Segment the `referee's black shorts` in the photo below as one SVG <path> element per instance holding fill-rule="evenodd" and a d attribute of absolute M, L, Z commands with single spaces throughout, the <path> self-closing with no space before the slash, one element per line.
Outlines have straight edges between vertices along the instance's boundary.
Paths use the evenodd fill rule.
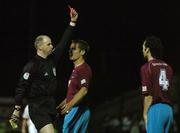
<path fill-rule="evenodd" d="M 55 101 L 53 97 L 41 97 L 36 99 L 30 100 L 29 101 L 29 114 L 31 119 L 38 131 L 43 127 L 48 124 L 53 124 L 54 121 L 56 117 L 57 112 L 56 109 L 56 105 Z"/>

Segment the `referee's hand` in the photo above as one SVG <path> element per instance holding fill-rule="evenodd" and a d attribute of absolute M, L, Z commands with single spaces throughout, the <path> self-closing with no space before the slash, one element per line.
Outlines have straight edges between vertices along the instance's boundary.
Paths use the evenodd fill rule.
<path fill-rule="evenodd" d="M 13 115 L 12 113 L 11 117 L 9 121 L 11 125 L 12 128 L 17 128 L 18 126 L 18 124 L 20 120 L 20 110 L 15 109 L 13 112 Z"/>
<path fill-rule="evenodd" d="M 71 20 L 72 22 L 76 22 L 78 18 L 78 14 L 76 10 L 69 5 L 68 6 L 70 10 L 70 14 Z"/>

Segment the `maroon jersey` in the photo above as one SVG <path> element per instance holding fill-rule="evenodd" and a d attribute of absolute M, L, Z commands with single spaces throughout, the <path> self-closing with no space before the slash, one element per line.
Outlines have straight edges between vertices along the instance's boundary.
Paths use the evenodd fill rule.
<path fill-rule="evenodd" d="M 141 79 L 142 89 L 142 93 L 144 96 L 147 95 L 151 95 L 153 98 L 153 103 L 159 103 L 159 102 L 171 104 L 170 94 L 172 87 L 171 88 L 172 76 L 173 72 L 171 67 L 168 64 L 161 60 L 155 59 L 154 59 L 144 64 L 141 68 Z"/>
<path fill-rule="evenodd" d="M 90 67 L 87 63 L 83 63 L 83 64 L 74 68 L 70 77 L 68 84 L 68 89 L 67 95 L 66 97 L 68 103 L 74 96 L 82 87 L 86 87 L 88 89 L 89 84 L 92 76 L 92 72 Z"/>

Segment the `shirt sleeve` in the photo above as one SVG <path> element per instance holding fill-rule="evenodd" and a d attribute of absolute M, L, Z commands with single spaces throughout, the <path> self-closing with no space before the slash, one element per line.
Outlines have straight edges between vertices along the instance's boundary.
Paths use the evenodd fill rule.
<path fill-rule="evenodd" d="M 80 87 L 86 87 L 88 89 L 90 83 L 91 77 L 91 76 L 90 72 L 83 70 L 82 69 L 82 73 L 81 71 L 78 76 L 79 82 Z"/>
<path fill-rule="evenodd" d="M 151 87 L 151 83 L 149 82 L 151 82 L 150 78 L 150 74 L 148 70 L 147 65 L 143 65 L 141 68 L 140 74 L 141 76 L 141 85 L 142 89 L 141 87 L 142 91 L 142 95 L 146 96 L 147 95 L 151 95 L 151 89 L 150 91 Z"/>
<path fill-rule="evenodd" d="M 16 105 L 21 105 L 22 103 L 22 101 L 27 90 L 30 89 L 30 86 L 32 82 L 33 73 L 35 68 L 34 67 L 34 63 L 31 62 L 26 65 L 25 66 L 23 69 L 22 73 L 21 73 L 19 81 L 17 87 L 15 91 L 15 99 Z"/>
<path fill-rule="evenodd" d="M 56 65 L 57 63 L 61 57 L 63 55 L 64 51 L 68 45 L 66 45 L 70 43 L 70 41 L 74 27 L 70 26 L 68 26 L 63 35 L 60 41 L 55 48 L 55 49 L 52 54 L 52 55 L 55 60 Z"/>

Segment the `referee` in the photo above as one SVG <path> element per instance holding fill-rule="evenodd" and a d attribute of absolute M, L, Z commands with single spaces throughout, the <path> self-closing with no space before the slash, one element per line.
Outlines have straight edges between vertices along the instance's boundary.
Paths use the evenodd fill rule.
<path fill-rule="evenodd" d="M 73 8 L 69 7 L 70 9 L 70 14 L 71 20 L 69 25 L 65 31 L 65 32 L 61 40 L 55 48 L 53 48 L 53 45 L 49 36 L 45 35 L 39 35 L 35 40 L 34 47 L 35 45 L 36 50 L 36 54 L 34 58 L 27 63 L 24 67 L 18 84 L 15 93 L 15 101 L 16 103 L 14 111 L 11 117 L 12 121 L 16 122 L 19 120 L 20 116 L 21 107 L 23 99 L 26 95 L 28 100 L 30 119 L 31 117 L 32 121 L 35 125 L 35 126 L 40 133 L 54 133 L 54 129 L 53 122 L 57 113 L 56 110 L 55 100 L 53 96 L 57 86 L 56 75 L 56 67 L 57 63 L 61 57 L 64 50 L 66 46 L 69 42 L 71 38 L 71 35 L 76 24 L 77 18 L 78 18 L 78 14 Z"/>

